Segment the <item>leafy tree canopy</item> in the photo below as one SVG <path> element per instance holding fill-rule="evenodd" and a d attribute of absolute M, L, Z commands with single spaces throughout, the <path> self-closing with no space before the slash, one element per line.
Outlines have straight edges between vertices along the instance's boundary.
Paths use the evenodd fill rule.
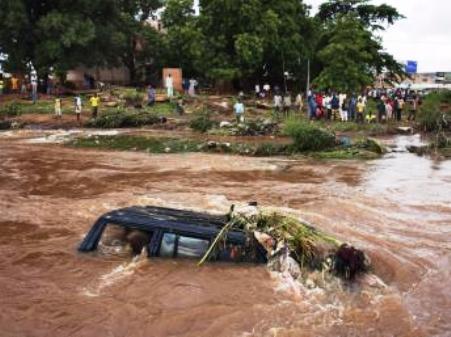
<path fill-rule="evenodd" d="M 360 19 L 364 26 L 374 29 L 385 29 L 382 25 L 384 23 L 392 25 L 396 21 L 404 17 L 394 7 L 384 4 L 378 6 L 369 4 L 370 0 L 329 0 L 322 4 L 317 15 L 322 21 L 334 20 L 344 14 L 351 14 Z"/>

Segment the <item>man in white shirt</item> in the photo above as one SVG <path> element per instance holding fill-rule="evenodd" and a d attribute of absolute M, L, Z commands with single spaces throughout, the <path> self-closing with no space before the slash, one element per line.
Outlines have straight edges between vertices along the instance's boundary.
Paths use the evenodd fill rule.
<path fill-rule="evenodd" d="M 270 97 L 270 93 L 271 87 L 267 82 L 265 85 L 264 83 L 263 89 L 265 93 L 265 96 L 269 98 Z"/>
<path fill-rule="evenodd" d="M 347 97 L 347 95 L 342 93 L 343 94 L 339 94 L 339 102 L 340 106 L 339 109 L 341 120 L 342 121 L 347 121 L 347 109 L 343 109 L 344 106 L 343 105 Z"/>
<path fill-rule="evenodd" d="M 173 79 L 171 74 L 167 74 L 169 75 L 165 78 L 165 86 L 167 90 L 167 96 L 168 98 L 172 98 L 174 96 L 173 85 Z"/>
<path fill-rule="evenodd" d="M 260 85 L 258 84 L 255 85 L 255 90 L 256 98 L 259 98 L 260 96 Z"/>
<path fill-rule="evenodd" d="M 333 98 L 328 94 L 324 96 L 323 100 L 323 104 L 326 110 L 325 117 L 328 120 L 330 120 L 332 116 L 331 99 Z"/>
<path fill-rule="evenodd" d="M 299 93 L 296 97 L 295 104 L 298 109 L 299 112 L 302 113 L 303 105 L 303 97 L 302 93 Z"/>
<path fill-rule="evenodd" d="M 81 122 L 82 103 L 82 101 L 80 95 L 77 95 L 74 99 L 74 107 L 77 120 L 77 122 Z"/>

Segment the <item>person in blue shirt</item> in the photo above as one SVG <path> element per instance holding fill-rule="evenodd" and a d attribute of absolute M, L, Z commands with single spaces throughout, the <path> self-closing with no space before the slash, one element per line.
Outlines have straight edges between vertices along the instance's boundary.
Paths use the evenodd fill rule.
<path fill-rule="evenodd" d="M 234 110 L 236 118 L 237 124 L 244 122 L 244 113 L 245 109 L 244 105 L 241 100 L 242 99 L 238 99 L 238 100 L 234 105 Z"/>
<path fill-rule="evenodd" d="M 149 84 L 147 92 L 148 98 L 148 106 L 150 106 L 154 105 L 156 98 L 156 92 L 154 87 L 150 84 Z"/>

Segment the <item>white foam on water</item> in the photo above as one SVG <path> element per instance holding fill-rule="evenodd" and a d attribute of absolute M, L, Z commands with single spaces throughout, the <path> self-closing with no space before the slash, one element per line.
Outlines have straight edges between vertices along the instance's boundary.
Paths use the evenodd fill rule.
<path fill-rule="evenodd" d="M 81 294 L 88 297 L 97 297 L 101 295 L 104 289 L 114 285 L 123 280 L 129 277 L 134 274 L 137 269 L 142 265 L 147 262 L 147 254 L 145 248 L 140 255 L 136 256 L 129 262 L 127 262 L 115 267 L 109 272 L 100 276 L 93 284 L 83 288 Z"/>

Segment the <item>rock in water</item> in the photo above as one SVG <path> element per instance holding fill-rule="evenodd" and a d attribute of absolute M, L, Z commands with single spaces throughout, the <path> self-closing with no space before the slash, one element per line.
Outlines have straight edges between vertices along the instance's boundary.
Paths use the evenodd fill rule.
<path fill-rule="evenodd" d="M 221 121 L 219 127 L 222 128 L 227 128 L 232 126 L 232 123 L 231 123 L 227 121 Z"/>

